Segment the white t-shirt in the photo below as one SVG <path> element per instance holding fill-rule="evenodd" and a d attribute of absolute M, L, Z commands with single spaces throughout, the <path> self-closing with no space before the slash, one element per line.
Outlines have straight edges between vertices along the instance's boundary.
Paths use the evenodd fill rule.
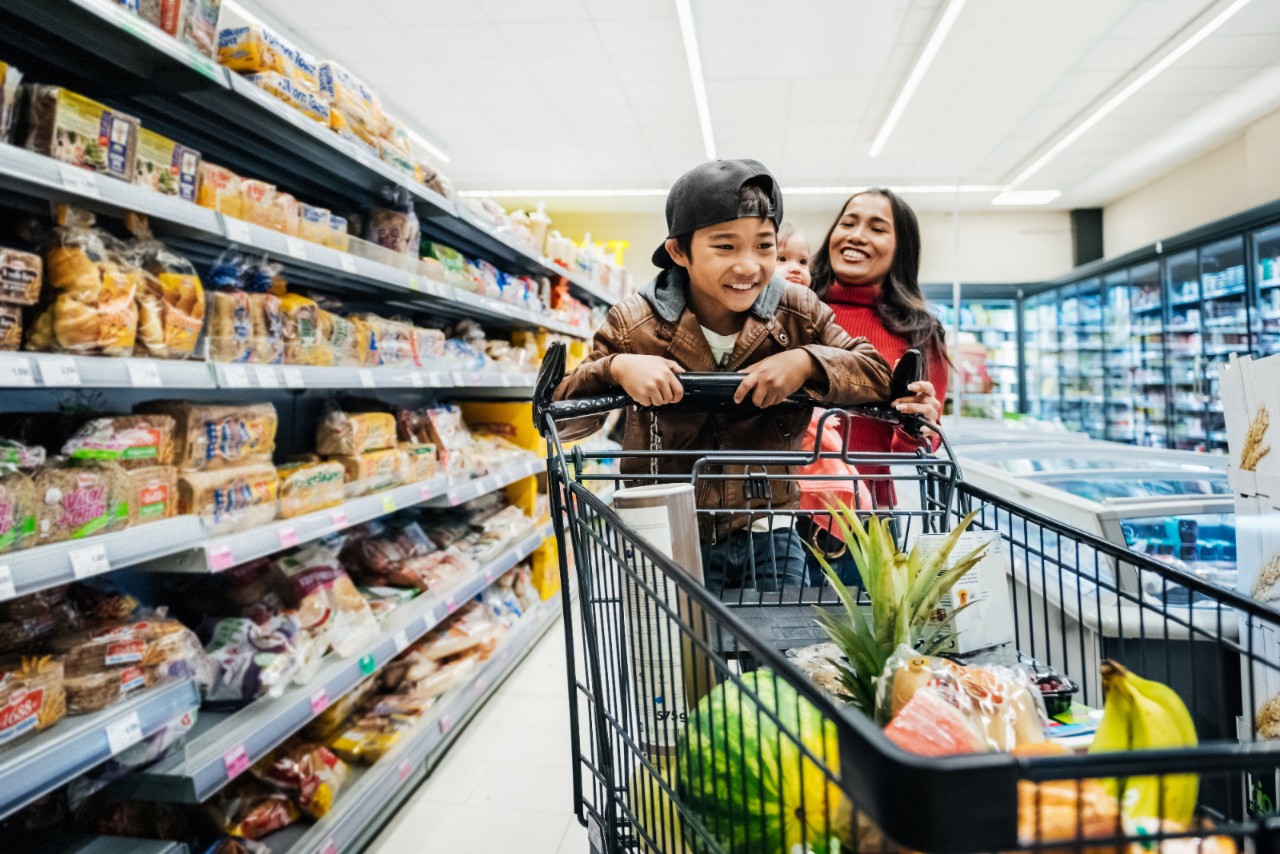
<path fill-rule="evenodd" d="M 737 344 L 738 334 L 728 335 L 721 335 L 703 326 L 701 328 L 713 354 L 717 366 L 723 366 Z"/>

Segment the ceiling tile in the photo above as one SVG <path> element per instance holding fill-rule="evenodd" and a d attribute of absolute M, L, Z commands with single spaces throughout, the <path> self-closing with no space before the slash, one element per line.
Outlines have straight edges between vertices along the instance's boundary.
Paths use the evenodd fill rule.
<path fill-rule="evenodd" d="M 372 4 L 396 25 L 413 22 L 425 25 L 441 25 L 467 23 L 479 23 L 487 20 L 480 4 L 473 2 L 458 2 L 458 0 L 371 0 Z M 345 4 L 349 15 L 350 3 L 345 0 L 334 0 Z M 295 2 L 308 3 L 311 0 L 295 0 Z"/>
<path fill-rule="evenodd" d="M 673 17 L 615 21 L 597 20 L 595 26 L 607 51 L 614 56 L 675 51 L 683 51 L 683 41 L 678 21 Z"/>
<path fill-rule="evenodd" d="M 512 50 L 497 27 L 486 23 L 465 24 L 435 24 L 428 27 L 408 26 L 404 28 L 405 35 L 419 46 L 422 54 L 431 58 L 441 60 L 461 58 L 486 58 L 512 55 Z"/>
<path fill-rule="evenodd" d="M 335 59 L 354 71 L 364 60 L 401 61 L 412 61 L 423 56 L 422 46 L 411 41 L 393 27 L 371 28 L 326 28 L 305 29 L 301 31 L 306 41 L 314 45 L 319 58 Z"/>
<path fill-rule="evenodd" d="M 611 58 L 617 79 L 625 83 L 647 83 L 682 82 L 689 86 L 690 77 L 686 58 L 682 51 L 661 53 L 631 54 Z"/>
<path fill-rule="evenodd" d="M 555 55 L 548 54 L 528 56 L 523 59 L 528 77 L 538 83 L 574 83 L 585 80 L 600 83 L 613 84 L 616 80 L 613 68 L 613 64 L 607 56 L 599 55 Z"/>
<path fill-rule="evenodd" d="M 630 20 L 668 17 L 672 18 L 676 17 L 675 4 L 670 0 L 584 0 L 591 17 L 599 21 L 616 20 Z"/>
<path fill-rule="evenodd" d="M 500 28 L 508 43 L 519 55 L 536 55 L 544 53 L 567 55 L 601 54 L 605 51 L 596 33 L 595 25 L 588 21 L 550 21 L 540 20 L 533 22 L 502 24 Z"/>
<path fill-rule="evenodd" d="M 495 22 L 523 22 L 527 21 L 548 22 L 583 20 L 588 17 L 586 7 L 582 0 L 515 0 L 460 0 L 464 3 L 477 4 L 482 8 L 489 19 Z"/>

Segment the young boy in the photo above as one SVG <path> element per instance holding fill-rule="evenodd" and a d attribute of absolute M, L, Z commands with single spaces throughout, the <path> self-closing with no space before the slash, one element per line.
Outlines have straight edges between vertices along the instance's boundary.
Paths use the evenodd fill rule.
<path fill-rule="evenodd" d="M 768 410 L 799 390 L 820 406 L 841 406 L 885 400 L 889 392 L 890 367 L 866 339 L 853 339 L 834 322 L 832 310 L 807 290 L 775 278 L 777 229 L 782 220 L 782 197 L 774 177 L 755 160 L 718 160 L 695 167 L 674 183 L 665 205 L 669 236 L 653 255 L 653 263 L 664 270 L 638 294 L 614 306 L 595 338 L 591 354 L 555 391 L 556 399 L 587 397 L 622 389 L 640 406 L 658 409 L 628 411 L 624 442 L 625 450 L 795 451 L 805 435 L 812 408 Z M 748 475 L 739 465 L 703 473 L 732 475 L 728 479 L 702 478 L 696 487 L 699 516 L 705 583 L 712 590 L 753 586 L 764 591 L 801 585 L 806 553 L 787 512 L 798 507 L 799 488 L 785 467 L 770 467 L 768 495 L 747 494 Z M 660 411 L 682 399 L 681 371 L 745 373 L 733 399 L 744 406 L 734 411 Z M 690 476 L 694 462 L 689 457 L 662 457 L 656 473 Z M 563 424 L 563 440 L 594 433 L 601 418 Z M 650 459 L 624 459 L 622 474 L 653 475 Z"/>

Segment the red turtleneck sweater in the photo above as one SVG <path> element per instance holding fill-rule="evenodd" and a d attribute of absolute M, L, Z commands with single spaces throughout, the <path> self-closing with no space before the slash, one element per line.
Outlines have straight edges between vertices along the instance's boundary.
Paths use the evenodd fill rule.
<path fill-rule="evenodd" d="M 836 322 L 852 336 L 867 338 L 891 366 L 896 364 L 908 348 L 908 342 L 900 336 L 888 330 L 877 316 L 874 307 L 879 297 L 880 285 L 850 286 L 832 282 L 825 299 L 833 310 Z M 868 419 L 855 419 L 850 434 L 850 450 L 866 452 L 913 452 L 920 446 L 909 435 L 886 424 Z M 938 400 L 945 400 L 948 371 L 947 363 L 941 359 L 930 360 L 926 359 L 925 377 L 933 384 Z M 935 448 L 940 441 L 935 437 L 933 441 Z"/>

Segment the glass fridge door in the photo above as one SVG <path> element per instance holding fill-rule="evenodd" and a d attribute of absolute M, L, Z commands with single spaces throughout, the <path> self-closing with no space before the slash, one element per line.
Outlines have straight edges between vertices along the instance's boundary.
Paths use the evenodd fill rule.
<path fill-rule="evenodd" d="M 1205 371 L 1206 410 L 1205 414 L 1206 446 L 1210 452 L 1227 453 L 1227 441 L 1218 374 L 1219 368 L 1232 354 L 1245 355 L 1250 353 L 1249 315 L 1246 289 L 1244 240 L 1241 235 L 1203 247 L 1200 251 L 1202 310 L 1206 364 Z"/>
<path fill-rule="evenodd" d="M 1051 422 L 1058 421 L 1061 416 L 1060 398 L 1059 291 L 1051 291 L 1032 298 L 1028 303 L 1026 324 L 1028 337 L 1026 357 L 1028 366 L 1028 411 L 1032 416 Z"/>
<path fill-rule="evenodd" d="M 1080 430 L 1096 438 L 1102 438 L 1106 429 L 1104 385 L 1102 353 L 1103 348 L 1102 283 L 1098 278 L 1080 283 L 1068 291 L 1062 302 L 1062 362 L 1063 422 L 1068 428 Z"/>
<path fill-rule="evenodd" d="M 1280 225 L 1254 233 L 1252 237 L 1256 264 L 1257 311 L 1254 320 L 1254 327 L 1256 336 L 1254 349 L 1257 356 L 1267 356 L 1280 352 Z"/>
<path fill-rule="evenodd" d="M 1135 439 L 1138 445 L 1166 449 L 1169 445 L 1167 382 L 1162 290 L 1159 261 L 1153 261 L 1131 269 L 1129 275 L 1131 351 L 1135 356 L 1129 392 L 1134 398 Z"/>
<path fill-rule="evenodd" d="M 958 345 L 953 355 L 962 383 L 962 415 L 1000 419 L 1008 412 L 1016 412 L 1018 407 L 1017 336 L 1016 300 L 969 300 L 962 303 Z"/>
<path fill-rule="evenodd" d="M 1204 374 L 1205 367 L 1201 326 L 1200 293 L 1200 271 L 1197 251 L 1193 249 L 1168 257 L 1165 269 L 1166 294 L 1170 308 L 1167 335 L 1172 396 L 1173 445 L 1175 449 L 1201 451 L 1207 448 L 1205 417 L 1209 402 Z"/>
<path fill-rule="evenodd" d="M 1137 441 L 1135 411 L 1137 396 L 1133 394 L 1134 384 L 1133 375 L 1141 358 L 1140 346 L 1133 334 L 1132 309 L 1128 269 L 1107 275 L 1103 281 L 1106 292 L 1104 304 L 1104 364 L 1107 406 L 1106 440 L 1133 443 Z"/>

